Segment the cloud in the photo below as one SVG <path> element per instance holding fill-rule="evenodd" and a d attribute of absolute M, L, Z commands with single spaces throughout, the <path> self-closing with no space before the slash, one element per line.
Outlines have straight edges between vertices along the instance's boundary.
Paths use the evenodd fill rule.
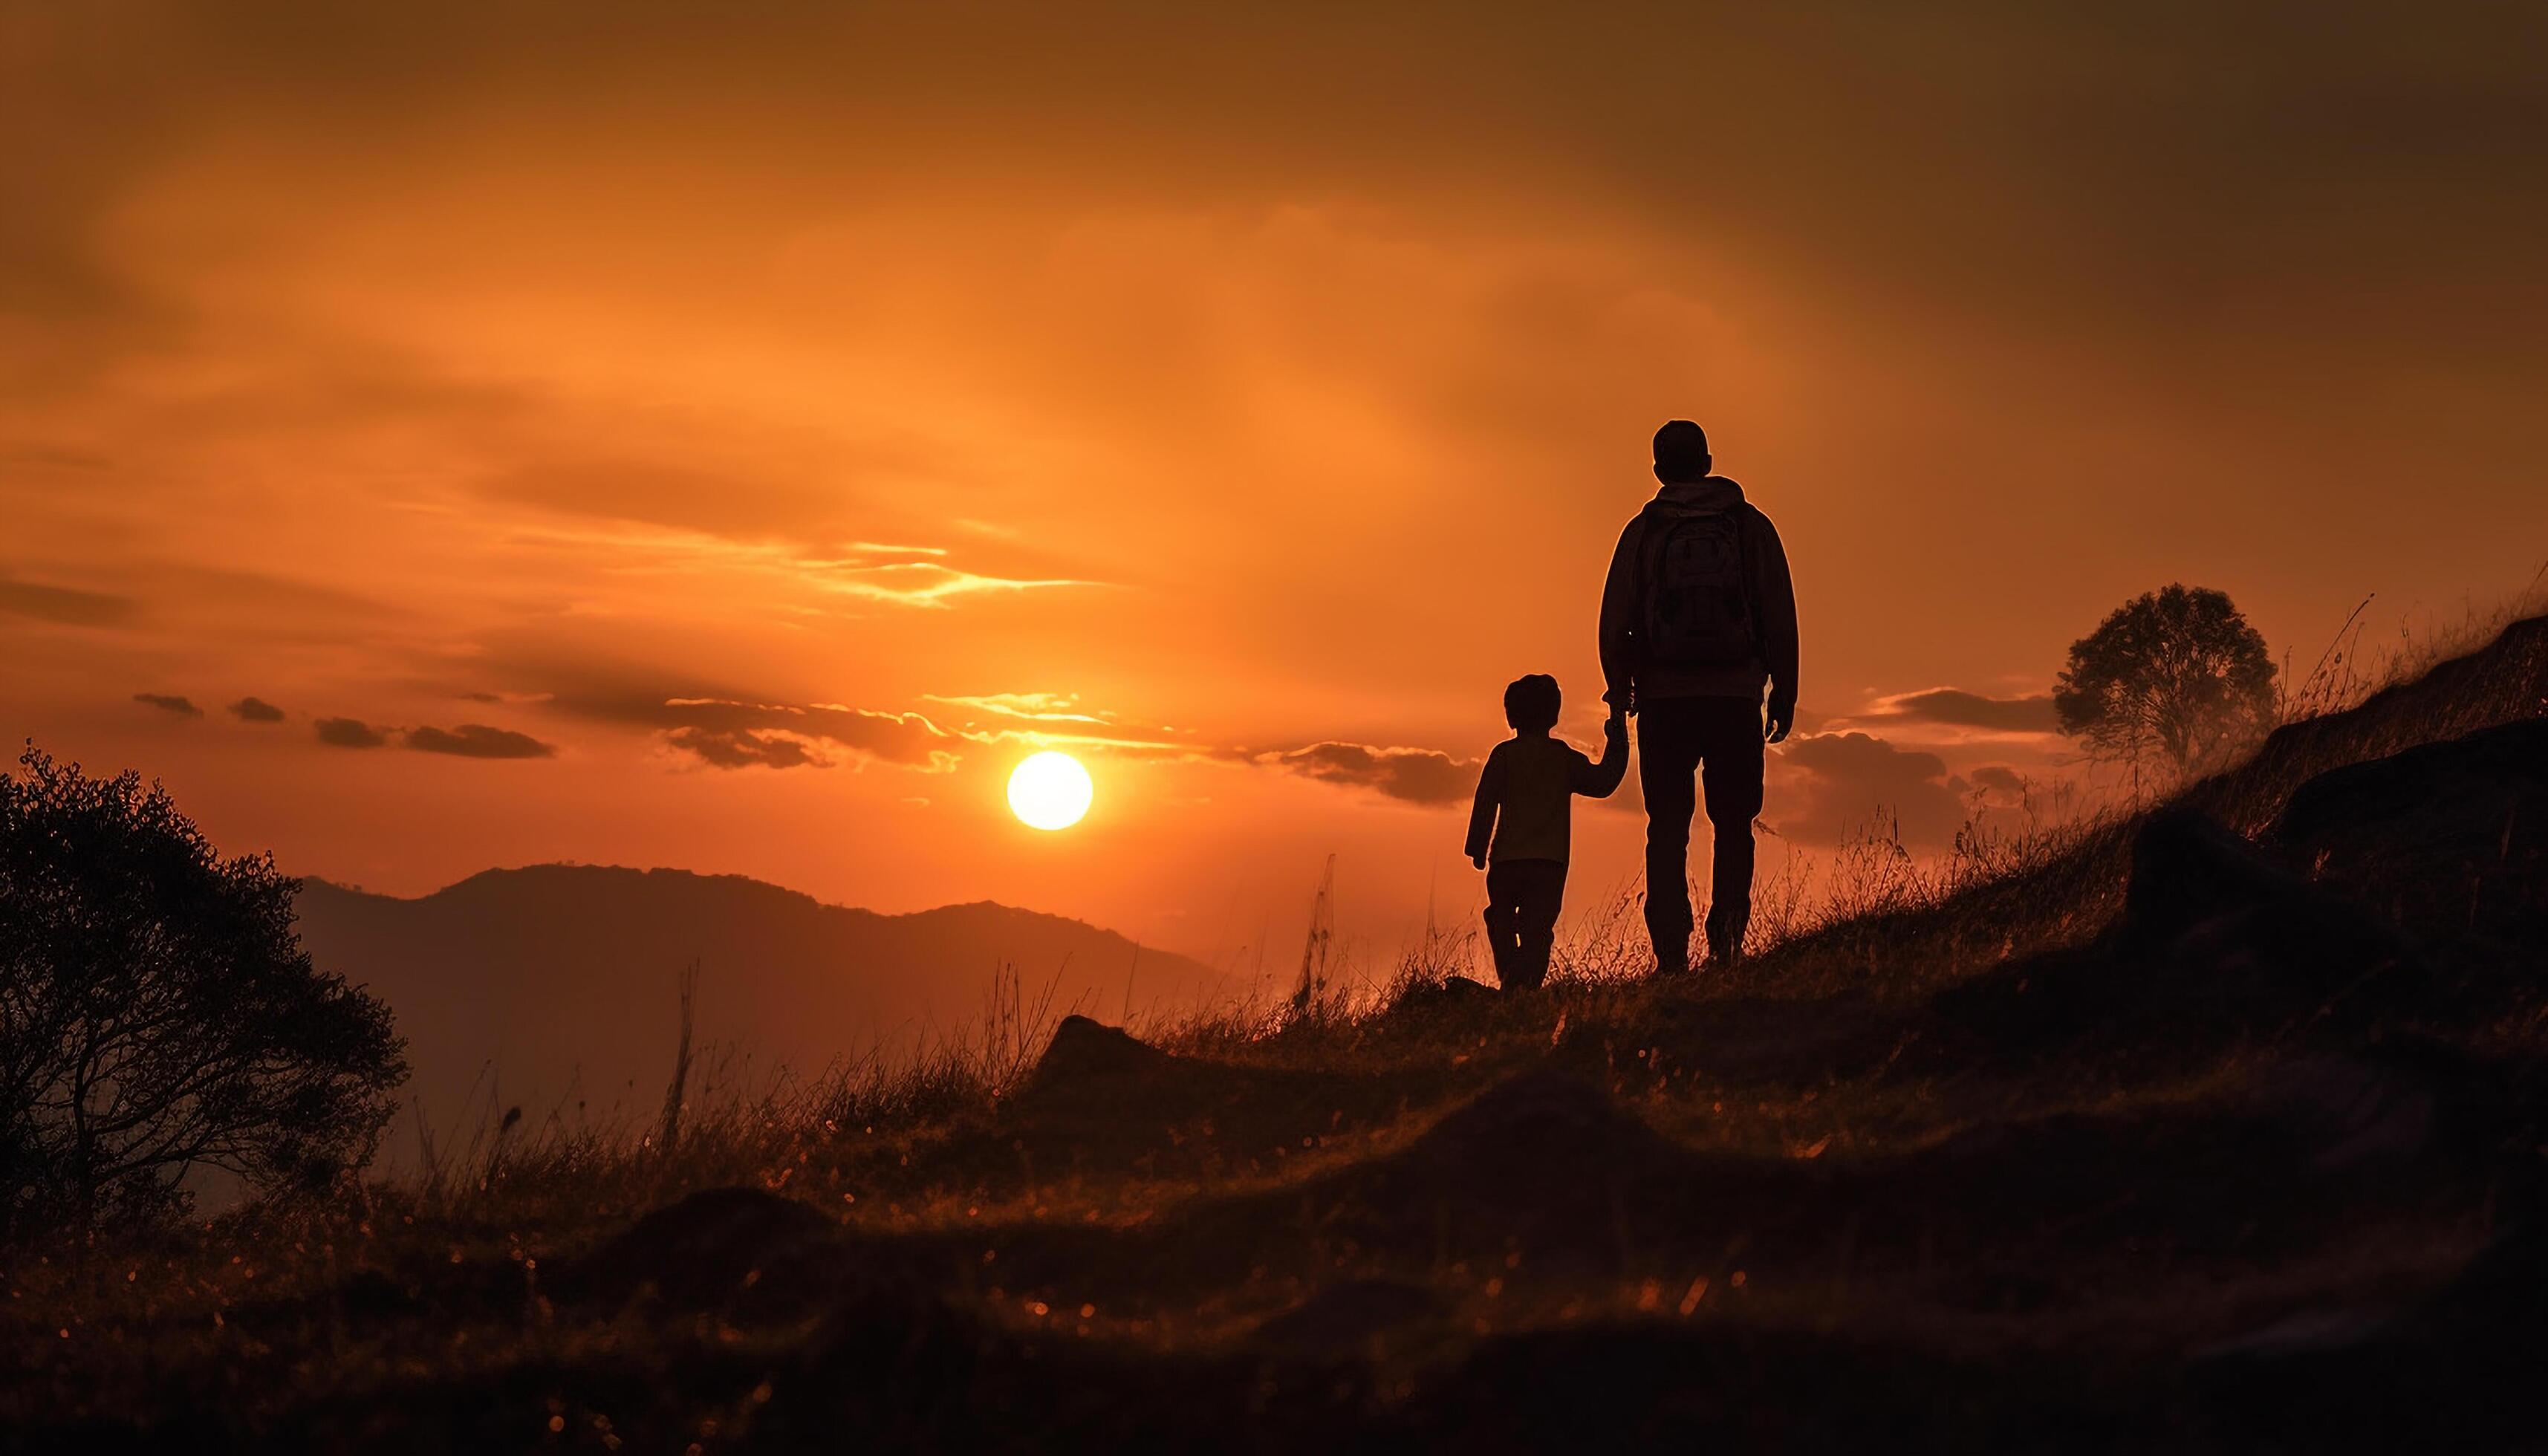
<path fill-rule="evenodd" d="M 917 712 L 885 712 L 833 703 L 796 705 L 738 698 L 674 696 L 652 702 L 560 698 L 563 705 L 659 729 L 666 744 L 719 768 L 831 767 L 837 760 L 827 747 L 863 759 L 933 773 L 954 768 L 956 747 L 985 737 L 950 732 Z"/>
<path fill-rule="evenodd" d="M 691 727 L 673 730 L 663 736 L 670 746 L 693 755 L 710 766 L 723 769 L 766 768 L 830 767 L 810 739 L 781 731 L 756 731 L 744 729 Z"/>
<path fill-rule="evenodd" d="M 1905 844 L 1936 845 L 1948 842 L 1967 815 L 1961 797 L 1964 781 L 1950 775 L 1945 761 L 1935 753 L 1904 749 L 1865 733 L 1849 732 L 1794 739 L 1775 756 L 1770 805 L 1764 816 L 1779 834 L 1808 843 L 1833 844 L 1879 821 L 1896 821 Z"/>
<path fill-rule="evenodd" d="M 634 459 L 557 459 L 509 470 L 481 483 L 479 492 L 491 498 L 578 515 L 671 527 L 729 538 L 766 539 L 819 529 L 833 522 L 847 502 L 843 492 L 806 481 L 774 481 L 759 473 L 706 471 Z"/>
<path fill-rule="evenodd" d="M 949 606 L 952 598 L 980 593 L 1019 593 L 1036 590 L 1103 586 L 1099 582 L 1061 578 L 1037 579 L 1000 577 L 955 568 L 933 560 L 871 564 L 826 563 L 816 583 L 834 592 L 866 599 L 908 606 L 937 608 Z"/>
<path fill-rule="evenodd" d="M 973 739 L 945 730 L 918 712 L 886 712 L 829 704 L 818 704 L 802 710 L 805 731 L 868 757 L 894 765 L 935 770 L 953 766 L 952 746 Z"/>
<path fill-rule="evenodd" d="M 282 709 L 258 697 L 252 695 L 243 697 L 229 705 L 228 711 L 242 721 L 257 723 L 272 723 L 282 721 L 286 715 Z"/>
<path fill-rule="evenodd" d="M 1116 721 L 1111 713 L 1083 711 L 1076 694 L 1059 694 L 1047 692 L 1001 692 L 975 695 L 924 694 L 924 700 L 945 704 L 969 707 L 997 716 L 1025 721 L 1104 724 Z"/>
<path fill-rule="evenodd" d="M 1447 804 L 1465 799 L 1474 788 L 1477 761 L 1460 759 L 1437 751 L 1326 741 L 1291 750 L 1249 754 L 1246 761 L 1325 782 L 1370 788 L 1389 797 L 1419 804 Z"/>
<path fill-rule="evenodd" d="M 135 562 L 146 573 L 151 588 L 147 598 L 155 616 L 217 612 L 306 628 L 313 619 L 338 624 L 354 622 L 385 623 L 402 613 L 380 599 L 335 586 L 287 575 L 165 559 Z"/>
<path fill-rule="evenodd" d="M 387 732 L 356 719 L 340 717 L 318 719 L 316 725 L 316 735 L 322 744 L 341 748 L 370 749 L 384 747 L 388 741 Z"/>
<path fill-rule="evenodd" d="M 2027 777 L 2010 766 L 1990 765 L 1973 769 L 1965 775 L 1975 786 L 2012 799 L 2023 795 L 2030 785 Z"/>
<path fill-rule="evenodd" d="M 407 749 L 477 759 L 507 760 L 554 757 L 555 747 L 521 733 L 482 724 L 465 724 L 452 731 L 426 726 L 407 730 L 402 739 Z"/>
<path fill-rule="evenodd" d="M 648 666 L 560 660 L 515 661 L 493 665 L 513 685 L 538 691 L 499 690 L 490 696 L 586 721 L 647 732 L 671 748 L 719 768 L 795 768 L 868 762 L 927 772 L 949 771 L 966 746 L 997 742 L 999 735 L 950 730 L 918 712 L 882 711 L 843 703 L 796 701 Z"/>
<path fill-rule="evenodd" d="M 643 561 L 652 570 L 683 575 L 704 570 L 751 574 L 778 587 L 813 594 L 923 609 L 943 609 L 967 596 L 1108 586 L 1105 582 L 1075 577 L 1025 575 L 952 564 L 946 547 L 865 542 L 824 545 L 806 543 L 774 531 L 756 533 L 712 529 L 702 525 L 629 519 L 597 529 L 562 528 L 517 532 L 515 537 L 603 553 L 624 568 Z M 702 483 L 701 492 L 713 498 L 717 491 Z"/>
<path fill-rule="evenodd" d="M 136 602 L 123 596 L 19 581 L 0 576 L 0 614 L 18 615 L 67 625 L 102 626 L 120 623 L 132 616 Z"/>
<path fill-rule="evenodd" d="M 1222 762 L 1274 770 L 1342 786 L 1366 788 L 1406 802 L 1433 804 L 1461 801 L 1472 788 L 1478 763 L 1431 750 L 1328 741 L 1289 750 L 1268 751 L 1129 735 L 1112 712 L 1088 707 L 1076 695 L 1046 692 L 923 695 L 926 701 L 977 709 L 996 721 L 994 726 L 950 728 L 917 711 L 883 711 L 834 702 L 786 703 L 744 694 L 656 695 L 612 682 L 557 693 L 552 706 L 584 716 L 653 729 L 667 746 L 718 769 L 831 768 L 847 761 L 863 761 L 929 773 L 953 772 L 967 753 L 1020 746 L 1054 747 L 1129 758 Z"/>
<path fill-rule="evenodd" d="M 146 692 L 136 692 L 131 700 L 179 715 L 191 717 L 203 717 L 202 709 L 185 696 Z"/>
<path fill-rule="evenodd" d="M 1874 724 L 1884 722 L 1921 722 L 1999 733 L 2051 734 L 2058 730 L 2049 693 L 2027 694 L 2013 697 L 1995 697 L 1955 687 L 1937 687 L 1880 697 L 1866 712 L 1847 721 Z"/>
<path fill-rule="evenodd" d="M 917 712 L 884 712 L 831 703 L 800 706 L 736 703 L 693 704 L 716 711 L 698 727 L 724 726 L 728 732 L 762 730 L 764 737 L 827 742 L 865 758 L 900 767 L 939 770 L 954 766 L 953 748 L 966 737 L 947 731 Z M 771 755 L 784 751 L 771 750 L 759 761 L 782 768 Z"/>

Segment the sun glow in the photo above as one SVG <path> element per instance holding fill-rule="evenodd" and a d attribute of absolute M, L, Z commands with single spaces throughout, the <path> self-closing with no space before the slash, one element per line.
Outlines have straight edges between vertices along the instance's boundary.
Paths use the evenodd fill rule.
<path fill-rule="evenodd" d="M 1008 782 L 1008 799 L 1015 816 L 1032 828 L 1049 831 L 1064 829 L 1080 821 L 1090 806 L 1093 796 L 1093 782 L 1085 768 L 1067 754 L 1047 750 L 1031 755 L 1017 766 Z"/>

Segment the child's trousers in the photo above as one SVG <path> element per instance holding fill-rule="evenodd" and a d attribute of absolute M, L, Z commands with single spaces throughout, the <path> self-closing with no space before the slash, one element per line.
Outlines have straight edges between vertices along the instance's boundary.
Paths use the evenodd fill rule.
<path fill-rule="evenodd" d="M 1499 977 L 1505 990 L 1532 989 L 1542 985 L 1549 965 L 1555 926 L 1561 909 L 1568 864 L 1562 861 L 1516 860 L 1491 863 L 1486 879 L 1489 903 L 1484 916 Z"/>

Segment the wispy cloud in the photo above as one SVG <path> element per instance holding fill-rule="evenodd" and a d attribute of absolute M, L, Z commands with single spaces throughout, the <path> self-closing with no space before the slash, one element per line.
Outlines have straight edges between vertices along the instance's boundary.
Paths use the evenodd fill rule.
<path fill-rule="evenodd" d="M 1467 797 L 1473 788 L 1480 761 L 1463 759 L 1433 750 L 1400 747 L 1379 747 L 1348 742 L 1326 741 L 1294 749 L 1247 754 L 1246 762 L 1325 782 L 1367 788 L 1406 802 L 1430 805 L 1453 803 Z"/>
<path fill-rule="evenodd" d="M 450 731 L 425 725 L 408 730 L 401 736 L 405 747 L 411 750 L 477 759 L 511 760 L 555 757 L 555 747 L 523 733 L 482 724 L 463 724 Z"/>
<path fill-rule="evenodd" d="M 2048 692 L 2002 697 L 1947 686 L 1878 696 L 1863 711 L 1831 720 L 1834 728 L 1861 726 L 1880 729 L 1891 725 L 1926 724 L 1989 735 L 2048 735 L 2059 730 Z"/>
<path fill-rule="evenodd" d="M 256 696 L 250 695 L 241 698 L 229 705 L 228 711 L 242 722 L 267 723 L 281 722 L 286 715 L 281 708 Z"/>
<path fill-rule="evenodd" d="M 653 707 L 621 704 L 614 715 L 644 721 L 660 729 L 666 744 L 718 768 L 765 768 L 830 767 L 848 757 L 907 768 L 941 773 L 956 766 L 956 750 L 968 736 L 942 728 L 921 713 L 879 711 L 833 703 L 799 705 L 720 697 L 666 697 Z"/>
<path fill-rule="evenodd" d="M 860 598 L 916 607 L 945 607 L 957 597 L 986 593 L 1015 593 L 1050 589 L 1099 587 L 1104 583 L 1064 578 L 1034 579 L 1001 577 L 955 568 L 938 561 L 909 561 L 860 565 L 835 563 L 822 566 L 816 582 L 827 590 Z"/>
<path fill-rule="evenodd" d="M 953 727 L 918 711 L 866 708 L 839 702 L 790 703 L 753 694 L 649 694 L 617 682 L 558 691 L 552 706 L 582 717 L 648 728 L 669 746 L 719 768 L 817 768 L 864 761 L 934 774 L 954 770 L 968 751 L 1012 745 L 1070 748 L 1106 754 L 1148 757 L 1215 756 L 1198 745 L 1113 729 L 1113 715 L 1100 711 L 1078 711 L 1075 697 L 1043 693 L 987 694 L 964 698 L 924 694 L 926 701 L 978 707 L 993 723 Z"/>
<path fill-rule="evenodd" d="M 0 575 L 0 614 L 15 615 L 67 625 L 104 626 L 119 624 L 132 616 L 136 605 L 131 597 L 20 581 Z"/>
<path fill-rule="evenodd" d="M 376 749 L 386 745 L 389 737 L 388 732 L 357 719 L 346 717 L 329 717 L 317 720 L 315 733 L 320 743 L 333 747 L 356 749 Z"/>
<path fill-rule="evenodd" d="M 1076 694 L 1042 692 L 1000 692 L 974 695 L 924 694 L 924 700 L 954 706 L 967 707 L 1003 718 L 1039 722 L 1064 722 L 1096 725 L 1115 722 L 1113 714 L 1084 710 Z"/>
<path fill-rule="evenodd" d="M 687 574 L 708 569 L 741 573 L 816 594 L 924 609 L 945 608 L 964 597 L 1109 586 L 1104 582 L 1084 578 L 1012 575 L 954 564 L 950 547 L 859 541 L 816 547 L 775 540 L 735 538 L 709 531 L 629 522 L 587 526 L 523 526 L 508 533 L 513 542 L 606 554 L 615 572 Z"/>
<path fill-rule="evenodd" d="M 1780 834 L 1809 843 L 1829 845 L 1879 823 L 1895 825 L 1905 843 L 1927 846 L 1947 842 L 1966 816 L 1967 780 L 1950 774 L 1945 760 L 1933 752 L 1899 747 L 1887 740 L 1861 732 L 1839 732 L 1796 738 L 1777 751 L 1774 792 L 1765 819 Z"/>
<path fill-rule="evenodd" d="M 892 544 L 861 541 L 849 543 L 844 550 L 864 555 L 910 556 L 942 558 L 950 554 L 947 548 L 931 546 Z"/>
<path fill-rule="evenodd" d="M 804 736 L 776 730 L 756 731 L 747 729 L 690 727 L 674 730 L 663 736 L 670 747 L 694 756 L 709 766 L 721 769 L 830 767 L 817 741 Z"/>
<path fill-rule="evenodd" d="M 204 716 L 202 709 L 189 698 L 182 695 L 147 692 L 137 692 L 133 695 L 133 701 L 181 716 L 198 717 Z"/>
<path fill-rule="evenodd" d="M 819 769 L 869 764 L 922 773 L 949 773 L 970 761 L 1026 749 L 1053 748 L 1122 760 L 1206 763 L 1286 774 L 1410 803 L 1433 805 L 1460 802 L 1471 790 L 1479 762 L 1424 747 L 1367 745 L 1338 739 L 1265 751 L 1124 722 L 1118 713 L 1071 693 L 1043 690 L 922 694 L 927 703 L 979 713 L 979 722 L 955 723 L 920 712 L 864 707 L 837 701 L 791 702 L 752 691 L 647 691 L 643 671 L 621 672 L 558 663 L 522 671 L 559 684 L 546 700 L 551 709 L 592 720 L 646 729 L 673 752 L 717 769 Z"/>

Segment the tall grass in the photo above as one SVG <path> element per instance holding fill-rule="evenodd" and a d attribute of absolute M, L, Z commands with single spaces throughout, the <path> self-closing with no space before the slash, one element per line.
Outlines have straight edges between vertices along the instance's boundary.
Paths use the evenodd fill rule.
<path fill-rule="evenodd" d="M 842 1179 L 864 1156 L 901 1147 L 929 1131 L 983 1121 L 1028 1078 L 1064 1011 L 1055 1001 L 1058 978 L 1031 987 L 1014 964 L 996 966 L 979 1013 L 945 1033 L 928 1035 L 908 1056 L 888 1056 L 877 1048 L 803 1076 L 781 1067 L 758 1078 L 736 1047 L 692 1044 L 691 1014 L 700 979 L 696 966 L 684 973 L 676 989 L 683 1010 L 662 1114 L 652 1124 L 621 1116 L 569 1120 L 559 1111 L 527 1124 L 520 1109 L 472 1096 L 469 1135 L 456 1141 L 439 1141 L 418 1116 L 426 1162 L 416 1177 L 361 1184 L 358 1195 L 459 1228 L 534 1222 L 566 1224 L 631 1212 L 701 1188 L 737 1184 L 792 1193 L 810 1168 L 826 1173 L 816 1194 L 854 1192 Z M 855 1200 L 834 1199 L 846 1211 Z"/>
<path fill-rule="evenodd" d="M 1485 978 L 1482 937 L 1474 929 L 1432 930 L 1386 962 L 1343 966 L 1299 1005 L 1253 999 L 1142 1024 L 1143 1039 L 1178 1052 L 1247 1061 L 1337 1068 L 1393 1038 L 1403 1057 L 1447 1041 L 1424 1027 L 1547 1042 L 1552 1025 L 1631 1014 L 1655 997 L 1918 995 L 2011 957 L 2087 940 L 2109 923 L 2122 898 L 2132 833 L 2146 808 L 2106 806 L 2076 813 L 2056 794 L 2027 791 L 2016 809 L 1975 810 L 1942 855 L 1913 854 L 1889 818 L 1862 826 L 1821 863 L 1792 851 L 1761 881 L 1745 959 L 1665 987 L 1653 985 L 1637 891 L 1623 886 L 1563 928 L 1543 997 L 1465 999 L 1476 1011 L 1436 1015 L 1416 1008 L 1457 976 Z M 885 1174 L 992 1120 L 1026 1082 L 1065 1008 L 1003 965 L 978 1016 L 899 1056 L 875 1048 L 802 1077 L 782 1069 L 758 1078 L 732 1048 L 669 1046 L 673 1075 L 660 1119 L 587 1118 L 503 1106 L 492 1078 L 467 1137 L 423 1138 L 423 1169 L 412 1177 L 349 1177 L 327 1194 L 274 1198 L 207 1223 L 183 1239 L 147 1234 L 140 1244 L 218 1284 L 217 1250 L 240 1249 L 329 1280 L 348 1248 L 505 1247 L 531 1228 L 556 1241 L 701 1188 L 739 1183 L 805 1199 L 851 1220 L 910 1216 L 869 1192 Z M 2355 620 L 2291 699 L 2296 716 L 2238 768 L 2184 787 L 2175 795 L 2249 831 L 2269 822 L 2297 784 L 2327 769 L 2499 722 L 2548 713 L 2548 623 L 2530 623 L 2473 659 L 2440 660 L 2484 629 L 2477 621 L 2395 641 L 2373 662 Z M 711 968 L 691 993 L 714 995 Z"/>
<path fill-rule="evenodd" d="M 2086 941 L 2120 909 L 2132 832 L 2154 804 L 2080 804 L 2068 784 L 2024 784 L 2014 807 L 1975 802 L 1942 854 L 1914 853 L 1889 814 L 1856 827 L 1822 862 L 1792 851 L 1759 883 L 1744 960 L 1663 992 L 1646 984 L 1651 962 L 1637 886 L 1620 886 L 1563 928 L 1551 964 L 1550 999 L 1625 994 L 1815 996 L 1839 993 L 1914 996 L 2011 957 Z M 617 1190 L 617 1207 L 726 1181 L 790 1189 L 822 1148 L 837 1166 L 841 1141 L 899 1147 L 985 1119 L 1026 1080 L 1063 1010 L 1002 966 L 978 1018 L 897 1061 L 871 1054 L 819 1075 L 695 1101 L 677 1151 L 668 1133 L 646 1178 L 634 1175 L 648 1149 L 625 1132 L 548 1124 L 527 1138 L 482 1133 L 438 1182 L 455 1213 L 473 1197 L 496 1203 L 528 1188 Z M 2289 721 L 2240 765 L 2172 793 L 2251 833 L 2269 822 L 2298 783 L 2331 768 L 2497 722 L 2548 712 L 2535 690 L 2548 670 L 2548 623 L 2475 657 L 2453 657 L 2517 620 L 2513 607 L 2365 647 L 2364 609 L 2358 606 L 2283 705 Z M 1459 977 L 1491 981 L 1480 932 L 1432 928 L 1382 965 L 1314 939 L 1308 994 L 1240 1002 L 1143 1024 L 1144 1039 L 1187 1054 L 1315 1064 L 1363 1044 L 1371 1030 Z M 2438 668 L 2447 676 L 2447 701 L 2414 699 L 2405 685 Z"/>

